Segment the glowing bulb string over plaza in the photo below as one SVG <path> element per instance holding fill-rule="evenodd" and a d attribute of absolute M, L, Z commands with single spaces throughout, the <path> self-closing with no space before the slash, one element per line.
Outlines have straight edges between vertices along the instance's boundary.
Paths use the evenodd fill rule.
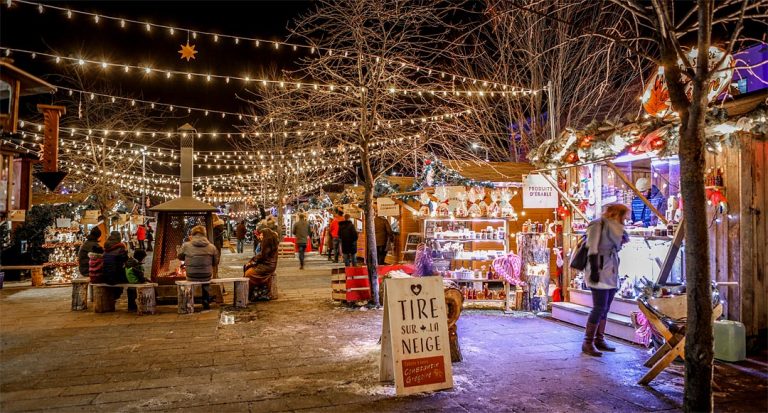
<path fill-rule="evenodd" d="M 279 80 L 256 77 L 248 75 L 222 75 L 210 73 L 202 73 L 172 69 L 156 68 L 149 65 L 142 66 L 126 63 L 115 63 L 104 60 L 94 60 L 81 57 L 72 57 L 36 51 L 0 46 L 0 49 L 4 49 L 6 56 L 10 56 L 12 52 L 30 55 L 34 60 L 38 55 L 50 58 L 57 64 L 63 61 L 71 62 L 80 67 L 92 66 L 101 68 L 103 72 L 111 68 L 116 68 L 125 73 L 143 73 L 145 80 L 155 73 L 161 78 L 169 80 L 175 77 L 183 77 L 188 80 L 197 79 L 203 79 L 207 82 L 220 80 L 228 84 L 232 81 L 237 81 L 244 85 L 251 84 L 260 84 L 265 87 L 271 86 L 286 90 L 309 90 L 330 93 L 367 93 L 367 86 L 340 85 L 321 83 L 315 81 Z M 491 91 L 448 88 L 450 89 L 434 88 L 399 88 L 392 86 L 387 86 L 385 90 L 391 94 L 398 94 L 423 97 L 433 96 L 478 97 L 511 97 L 515 98 L 535 94 L 540 90 L 513 90 Z"/>
<path fill-rule="evenodd" d="M 233 45 L 250 44 L 259 49 L 263 45 L 263 49 L 276 51 L 285 50 L 290 50 L 294 51 L 303 50 L 311 56 L 334 55 L 352 59 L 358 59 L 360 55 L 355 52 L 277 40 L 218 33 L 154 23 L 84 11 L 47 4 L 38 3 L 25 0 L 11 0 L 7 4 L 23 4 L 37 7 L 41 15 L 45 9 L 59 11 L 61 16 L 65 16 L 68 20 L 72 20 L 75 16 L 84 16 L 101 28 L 111 26 L 99 25 L 102 20 L 115 22 L 121 30 L 134 26 L 140 28 L 142 32 L 162 32 L 175 39 L 177 33 L 182 35 L 186 33 L 188 38 L 195 40 L 200 36 L 209 37 L 213 45 L 222 45 L 228 42 Z M 497 89 L 522 92 L 533 92 L 534 90 L 502 83 L 474 78 L 428 67 L 397 59 L 391 59 L 373 54 L 365 54 L 361 55 L 379 62 L 383 60 L 388 64 L 413 69 L 414 73 L 438 77 L 442 79 L 449 78 L 454 81 L 459 81 L 463 83 L 481 84 L 483 87 Z"/>

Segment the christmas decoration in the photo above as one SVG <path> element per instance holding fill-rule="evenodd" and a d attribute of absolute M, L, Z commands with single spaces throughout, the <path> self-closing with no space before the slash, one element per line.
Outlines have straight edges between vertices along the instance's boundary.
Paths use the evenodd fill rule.
<path fill-rule="evenodd" d="M 189 63 L 190 59 L 196 59 L 195 54 L 199 53 L 195 49 L 195 45 L 190 45 L 188 41 L 187 41 L 186 45 L 180 45 L 181 49 L 177 52 L 181 55 L 180 59 L 186 59 Z"/>
<path fill-rule="evenodd" d="M 423 243 L 417 246 L 416 255 L 415 254 L 414 264 L 415 270 L 413 274 L 415 276 L 429 276 L 433 275 L 434 271 L 432 255 L 432 250 Z"/>
<path fill-rule="evenodd" d="M 492 263 L 493 268 L 496 273 L 500 275 L 511 285 L 520 286 L 524 286 L 525 282 L 521 280 L 520 275 L 522 265 L 522 261 L 519 255 L 512 253 L 511 253 L 495 259 Z"/>

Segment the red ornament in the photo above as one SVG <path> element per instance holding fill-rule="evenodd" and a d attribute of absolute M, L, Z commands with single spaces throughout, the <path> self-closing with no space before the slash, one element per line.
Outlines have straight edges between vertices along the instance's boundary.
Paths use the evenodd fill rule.
<path fill-rule="evenodd" d="M 557 211 L 558 216 L 563 219 L 571 215 L 570 211 L 567 207 L 560 205 L 562 206 L 558 206 Z"/>
<path fill-rule="evenodd" d="M 665 147 L 666 143 L 661 137 L 657 137 L 650 142 L 650 148 L 654 150 L 658 150 L 664 147 Z"/>
<path fill-rule="evenodd" d="M 571 152 L 566 155 L 565 160 L 568 163 L 574 163 L 578 161 L 579 160 L 578 156 L 576 152 Z"/>
<path fill-rule="evenodd" d="M 433 162 L 432 161 L 428 159 L 424 161 L 425 165 L 429 165 Z"/>
<path fill-rule="evenodd" d="M 579 143 L 579 147 L 585 149 L 585 148 L 589 148 L 593 139 L 593 137 L 591 136 L 586 136 L 582 138 L 582 139 Z"/>

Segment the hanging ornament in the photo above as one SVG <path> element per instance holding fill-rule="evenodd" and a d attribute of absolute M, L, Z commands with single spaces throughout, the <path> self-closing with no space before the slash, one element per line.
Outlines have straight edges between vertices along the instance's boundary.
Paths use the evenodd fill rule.
<path fill-rule="evenodd" d="M 177 52 L 181 55 L 180 59 L 186 59 L 189 63 L 190 59 L 196 59 L 195 54 L 199 53 L 195 49 L 195 45 L 190 45 L 188 40 L 186 44 L 187 45 L 181 45 L 181 49 Z"/>
<path fill-rule="evenodd" d="M 579 143 L 579 148 L 585 149 L 591 147 L 593 138 L 592 136 L 584 136 Z"/>
<path fill-rule="evenodd" d="M 563 219 L 570 216 L 571 215 L 570 210 L 566 207 L 562 205 L 559 205 L 557 209 L 557 215 L 562 219 Z"/>
<path fill-rule="evenodd" d="M 568 163 L 576 163 L 579 159 L 579 158 L 576 152 L 571 152 L 566 155 L 565 160 Z"/>

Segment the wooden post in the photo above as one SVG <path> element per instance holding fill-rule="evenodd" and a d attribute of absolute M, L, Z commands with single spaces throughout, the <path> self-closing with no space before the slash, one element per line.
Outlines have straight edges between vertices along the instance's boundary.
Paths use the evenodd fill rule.
<path fill-rule="evenodd" d="M 658 218 L 665 225 L 669 224 L 665 216 L 658 211 L 650 202 L 636 187 L 626 176 L 626 175 L 611 162 L 609 161 L 605 161 L 605 164 L 613 170 L 616 174 L 642 201 Z"/>
<path fill-rule="evenodd" d="M 243 280 L 234 281 L 234 298 L 233 296 L 234 303 L 235 308 L 246 308 L 248 304 L 249 281 L 247 279 Z"/>
<path fill-rule="evenodd" d="M 115 312 L 115 301 L 113 298 L 112 289 L 113 287 L 107 286 L 103 286 L 99 285 L 93 287 L 94 304 L 94 313 Z"/>
<path fill-rule="evenodd" d="M 145 286 L 136 287 L 137 299 L 137 315 L 156 314 L 156 305 L 155 284 L 149 284 Z"/>
<path fill-rule="evenodd" d="M 86 278 L 80 278 L 72 280 L 72 294 L 71 311 L 80 311 L 87 310 L 87 301 L 89 280 Z"/>
<path fill-rule="evenodd" d="M 454 287 L 444 289 L 446 305 L 447 318 L 449 329 L 449 339 L 451 358 L 451 362 L 459 362 L 463 359 L 458 338 L 457 329 L 457 322 L 461 313 L 463 305 L 463 297 L 460 291 Z"/>
<path fill-rule="evenodd" d="M 58 171 L 58 167 L 57 163 L 58 159 L 59 131 L 59 120 L 62 114 L 66 114 L 66 108 L 63 106 L 56 106 L 52 105 L 38 104 L 37 108 L 39 112 L 43 113 L 44 117 L 44 142 L 42 163 L 44 172 L 53 172 Z"/>
<path fill-rule="evenodd" d="M 32 286 L 40 286 L 44 285 L 44 279 L 42 266 L 36 266 L 31 269 L 31 280 Z"/>
<path fill-rule="evenodd" d="M 194 313 L 194 284 L 184 281 L 176 281 L 177 288 L 178 310 L 178 314 L 190 314 Z"/>

